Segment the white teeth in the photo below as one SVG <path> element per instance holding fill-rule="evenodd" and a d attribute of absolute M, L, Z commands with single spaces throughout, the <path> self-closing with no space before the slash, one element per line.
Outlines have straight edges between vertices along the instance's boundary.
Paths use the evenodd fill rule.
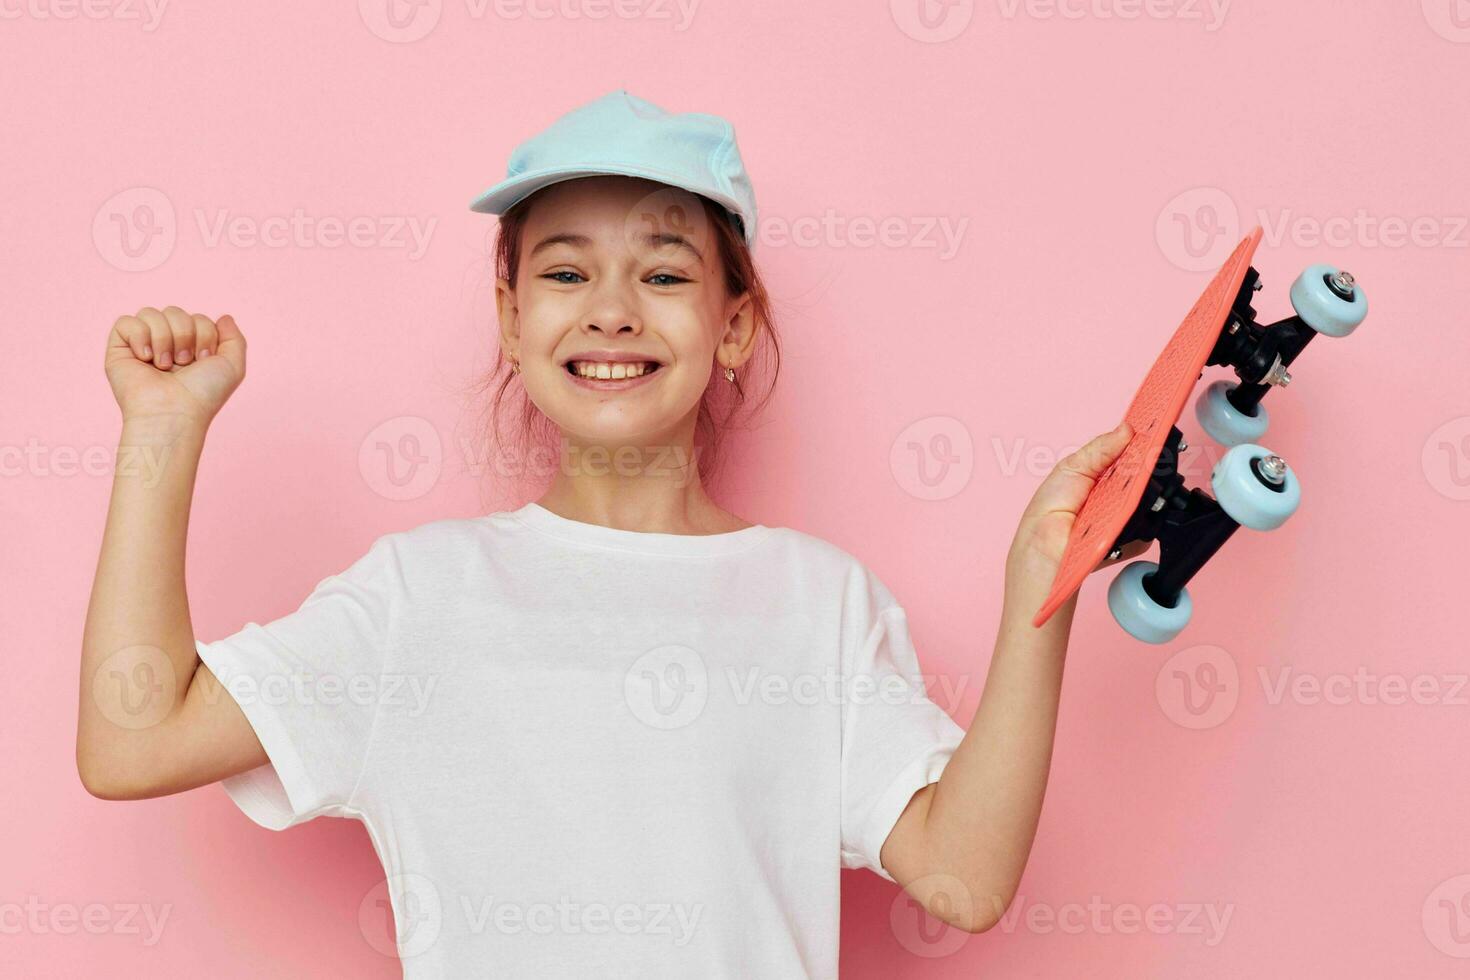
<path fill-rule="evenodd" d="M 572 362 L 573 372 L 582 377 L 600 379 L 621 379 L 638 377 L 648 372 L 654 366 L 649 362 L 618 362 L 614 363 L 602 362 Z"/>

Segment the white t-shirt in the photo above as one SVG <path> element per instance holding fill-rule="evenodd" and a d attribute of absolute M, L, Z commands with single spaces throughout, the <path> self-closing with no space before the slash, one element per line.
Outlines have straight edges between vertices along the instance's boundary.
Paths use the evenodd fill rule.
<path fill-rule="evenodd" d="M 965 732 L 925 694 L 904 611 L 881 581 L 854 556 L 814 535 L 765 524 L 710 536 L 639 532 L 574 521 L 534 503 L 476 518 L 441 520 L 381 537 L 350 567 L 321 581 L 297 611 L 196 649 L 240 704 L 272 763 L 223 781 L 224 788 L 251 820 L 276 830 L 325 814 L 363 820 L 384 868 L 397 941 L 405 977 L 834 978 L 838 967 L 840 867 L 865 867 L 892 881 L 878 862 L 881 845 L 915 791 L 937 780 Z"/>

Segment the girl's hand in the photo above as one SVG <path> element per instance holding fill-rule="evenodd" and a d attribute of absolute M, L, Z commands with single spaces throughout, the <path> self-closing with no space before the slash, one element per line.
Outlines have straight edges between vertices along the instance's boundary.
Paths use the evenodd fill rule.
<path fill-rule="evenodd" d="M 105 357 L 105 370 L 124 419 L 148 415 L 183 414 L 208 424 L 245 375 L 246 342 L 231 315 L 222 316 L 218 322 L 200 314 L 191 314 L 173 305 L 161 311 L 150 307 L 141 309 L 136 316 L 120 316 L 109 335 Z"/>
<path fill-rule="evenodd" d="M 1132 429 L 1124 422 L 1112 431 L 1096 437 L 1076 452 L 1060 461 L 1039 487 L 1023 514 L 1013 542 L 1008 560 L 1008 567 L 1026 574 L 1053 575 L 1059 565 L 1078 512 L 1096 481 L 1121 454 L 1131 439 Z M 1094 571 L 1137 556 L 1148 549 L 1149 542 L 1135 542 L 1125 547 L 1119 558 L 1102 560 Z"/>

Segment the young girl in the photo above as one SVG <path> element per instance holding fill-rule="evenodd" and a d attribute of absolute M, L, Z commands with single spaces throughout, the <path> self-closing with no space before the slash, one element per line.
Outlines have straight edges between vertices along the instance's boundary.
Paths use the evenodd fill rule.
<path fill-rule="evenodd" d="M 507 177 L 472 206 L 499 216 L 497 304 L 506 384 L 519 385 L 559 438 L 561 464 L 540 500 L 479 517 L 441 520 L 379 537 L 353 565 L 322 580 L 296 612 L 208 644 L 195 641 L 184 583 L 185 538 L 194 476 L 209 423 L 245 375 L 245 339 L 234 319 L 147 308 L 114 324 L 105 367 L 122 414 L 121 452 L 157 453 L 163 474 L 118 468 L 85 629 L 77 749 L 79 775 L 90 793 L 108 801 L 162 796 L 219 780 L 249 818 L 277 830 L 326 814 L 363 820 L 384 866 L 406 977 L 836 977 L 840 867 L 865 867 L 904 888 L 940 920 L 975 933 L 992 926 L 1017 890 L 1045 793 L 1072 601 L 1038 630 L 1028 624 L 1049 586 L 1078 506 L 1130 437 L 1125 427 L 1097 438 L 1050 473 L 1025 511 L 1007 557 L 1003 612 L 983 697 L 967 733 L 926 697 L 903 606 L 854 554 L 795 529 L 746 522 L 708 497 L 699 458 L 719 405 L 741 400 L 741 368 L 774 339 L 766 295 L 750 258 L 757 211 L 731 126 L 715 115 L 673 114 L 619 90 L 562 117 L 513 153 Z"/>

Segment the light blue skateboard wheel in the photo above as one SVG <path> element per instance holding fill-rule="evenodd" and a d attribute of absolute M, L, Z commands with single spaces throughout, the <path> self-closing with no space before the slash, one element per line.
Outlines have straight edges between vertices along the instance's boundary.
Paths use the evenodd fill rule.
<path fill-rule="evenodd" d="M 1366 294 L 1360 285 L 1353 284 L 1351 299 L 1345 299 L 1331 288 L 1326 281 L 1327 277 L 1339 275 L 1341 270 L 1327 264 L 1313 264 L 1302 272 L 1290 289 L 1290 300 L 1297 314 L 1306 324 L 1319 333 L 1334 337 L 1346 337 L 1366 318 L 1368 308 Z"/>
<path fill-rule="evenodd" d="M 1211 481 L 1217 502 L 1226 513 L 1241 526 L 1260 531 L 1271 530 L 1280 526 L 1297 510 L 1301 499 L 1300 487 L 1294 472 L 1268 449 L 1251 442 L 1232 447 L 1217 463 L 1211 475 Z M 1269 470 L 1272 460 L 1279 472 L 1279 489 L 1267 485 L 1257 473 L 1256 461 L 1262 461 Z"/>
<path fill-rule="evenodd" d="M 1151 561 L 1135 561 L 1126 566 L 1114 579 L 1108 590 L 1108 606 L 1115 620 L 1128 634 L 1141 641 L 1154 644 L 1167 643 L 1176 637 L 1187 625 L 1192 615 L 1192 602 L 1187 590 L 1182 590 L 1174 608 L 1162 606 L 1151 597 L 1143 587 L 1143 579 L 1158 570 L 1158 565 Z"/>
<path fill-rule="evenodd" d="M 1246 415 L 1228 401 L 1227 395 L 1238 386 L 1228 381 L 1221 380 L 1212 383 L 1200 394 L 1195 405 L 1196 418 L 1206 433 L 1220 445 L 1228 447 L 1257 441 L 1268 429 L 1269 414 L 1264 406 L 1258 403 L 1254 417 Z"/>

